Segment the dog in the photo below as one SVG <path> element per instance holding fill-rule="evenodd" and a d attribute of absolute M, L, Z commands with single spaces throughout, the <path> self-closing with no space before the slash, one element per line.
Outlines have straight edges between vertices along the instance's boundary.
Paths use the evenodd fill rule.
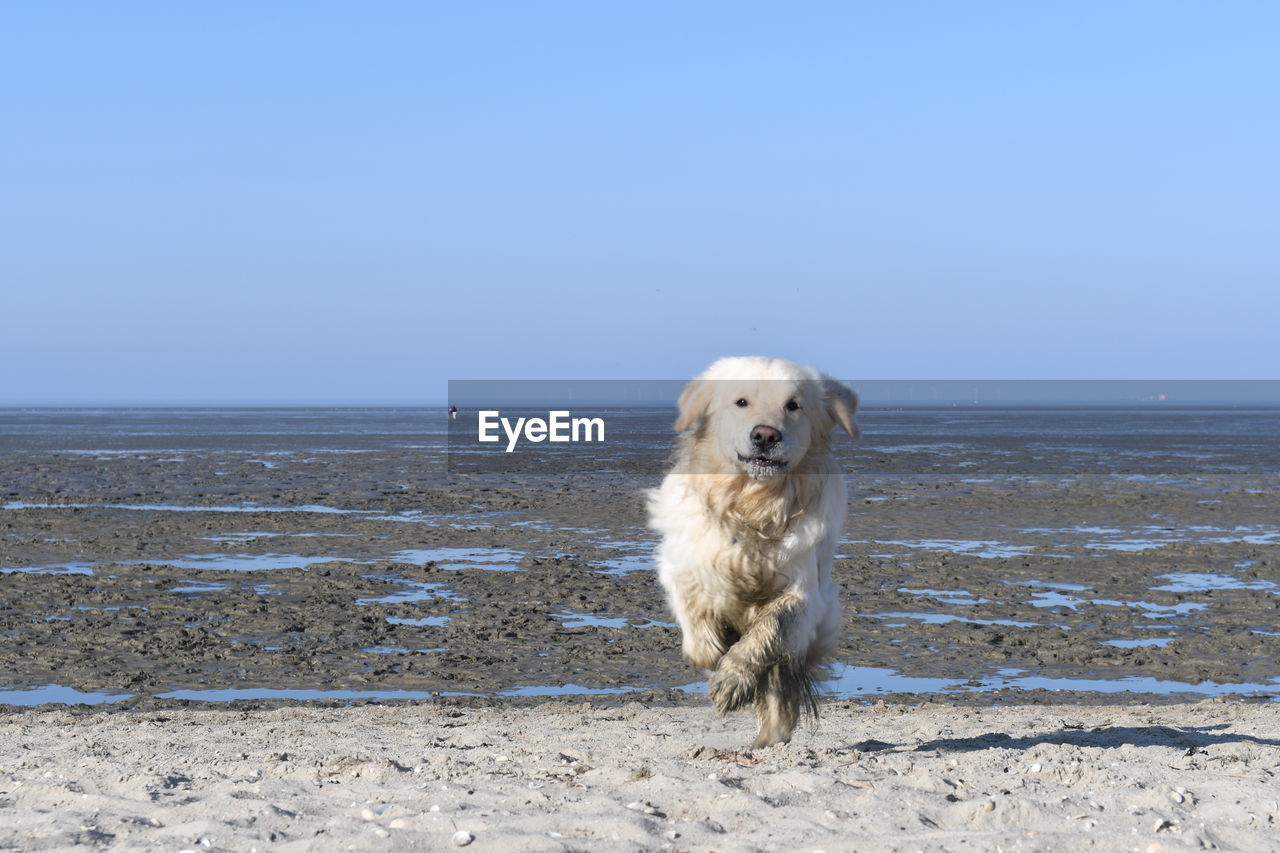
<path fill-rule="evenodd" d="M 691 664 L 711 671 L 708 683 L 710 698 L 721 715 L 752 703 L 759 729 L 752 748 L 790 741 L 802 709 L 817 717 L 815 682 L 840 639 L 841 613 L 831 573 L 837 540 L 847 513 L 847 495 L 842 473 L 829 447 L 836 424 L 857 439 L 857 396 L 852 389 L 814 369 L 784 360 L 758 356 L 719 359 L 686 386 L 678 400 L 676 461 L 658 488 L 648 491 L 649 525 L 663 537 L 656 553 L 657 575 L 681 630 L 683 655 Z"/>

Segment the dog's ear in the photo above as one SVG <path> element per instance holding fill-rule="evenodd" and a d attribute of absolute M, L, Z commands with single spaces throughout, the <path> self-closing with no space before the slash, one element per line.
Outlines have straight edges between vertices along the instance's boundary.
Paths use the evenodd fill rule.
<path fill-rule="evenodd" d="M 837 423 L 854 439 L 858 439 L 860 435 L 860 430 L 855 420 L 858 403 L 858 396 L 850 387 L 835 379 L 828 378 L 824 379 L 824 395 L 828 411 L 833 421 Z"/>
<path fill-rule="evenodd" d="M 691 427 L 706 415 L 711 402 L 712 392 L 712 383 L 706 380 L 696 379 L 688 383 L 681 394 L 677 402 L 679 413 L 674 427 L 677 432 L 681 432 Z"/>

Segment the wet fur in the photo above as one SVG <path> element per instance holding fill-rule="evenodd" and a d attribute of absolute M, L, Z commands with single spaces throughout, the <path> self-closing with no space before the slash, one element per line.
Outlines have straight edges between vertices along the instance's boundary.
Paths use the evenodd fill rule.
<path fill-rule="evenodd" d="M 789 740 L 803 710 L 817 716 L 814 680 L 838 643 L 840 614 L 830 570 L 846 507 L 845 486 L 829 447 L 830 432 L 837 423 L 855 435 L 856 397 L 845 387 L 808 368 L 773 359 L 730 359 L 715 363 L 682 393 L 677 429 L 684 429 L 675 467 L 649 496 L 651 526 L 664 535 L 658 553 L 659 577 L 682 630 L 684 656 L 694 664 L 711 671 L 708 693 L 721 714 L 753 704 L 758 725 L 755 747 Z M 784 473 L 770 480 L 752 480 L 717 439 L 717 430 L 734 429 L 719 422 L 725 409 L 715 403 L 715 391 L 732 391 L 735 376 L 796 384 L 795 396 L 803 396 L 808 439 L 802 454 L 791 460 Z M 780 393 L 784 385 L 768 385 L 769 393 Z"/>

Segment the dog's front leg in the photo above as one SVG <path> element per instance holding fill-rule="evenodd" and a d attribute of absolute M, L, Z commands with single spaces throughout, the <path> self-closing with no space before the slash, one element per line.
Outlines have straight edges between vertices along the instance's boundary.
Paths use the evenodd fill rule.
<path fill-rule="evenodd" d="M 711 609 L 704 605 L 705 596 L 701 594 L 689 594 L 676 597 L 673 602 L 673 608 L 682 633 L 682 652 L 684 657 L 695 666 L 713 671 L 737 635 L 727 635 L 723 620 Z"/>
<path fill-rule="evenodd" d="M 771 669 L 777 666 L 791 667 L 796 656 L 791 647 L 792 629 L 804 604 L 804 598 L 795 588 L 786 591 L 760 609 L 743 635 L 722 657 L 708 684 L 710 697 L 721 715 L 737 709 L 753 699 Z M 803 670 L 804 653 L 801 649 L 797 658 Z"/>

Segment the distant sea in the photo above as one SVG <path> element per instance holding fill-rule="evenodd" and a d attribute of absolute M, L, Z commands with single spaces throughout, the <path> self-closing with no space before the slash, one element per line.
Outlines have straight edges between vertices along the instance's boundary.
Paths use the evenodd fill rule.
<path fill-rule="evenodd" d="M 836 446 L 851 472 L 880 473 L 1176 475 L 1182 477 L 1280 472 L 1280 407 L 1152 406 L 868 407 L 859 412 L 862 440 L 837 439 Z M 457 421 L 449 421 L 442 407 L 348 408 L 0 408 L 0 453 L 130 455 L 198 453 L 330 453 L 407 450 L 421 457 L 467 456 L 468 463 L 499 473 L 521 457 L 475 441 L 475 410 L 464 410 Z M 575 415 L 603 417 L 608 425 L 605 444 L 564 453 L 565 447 L 521 445 L 525 456 L 559 450 L 569 469 L 591 470 L 614 458 L 632 458 L 642 467 L 664 465 L 673 440 L 673 407 L 595 407 L 576 410 Z M 502 408 L 510 417 L 545 415 L 546 409 Z"/>

